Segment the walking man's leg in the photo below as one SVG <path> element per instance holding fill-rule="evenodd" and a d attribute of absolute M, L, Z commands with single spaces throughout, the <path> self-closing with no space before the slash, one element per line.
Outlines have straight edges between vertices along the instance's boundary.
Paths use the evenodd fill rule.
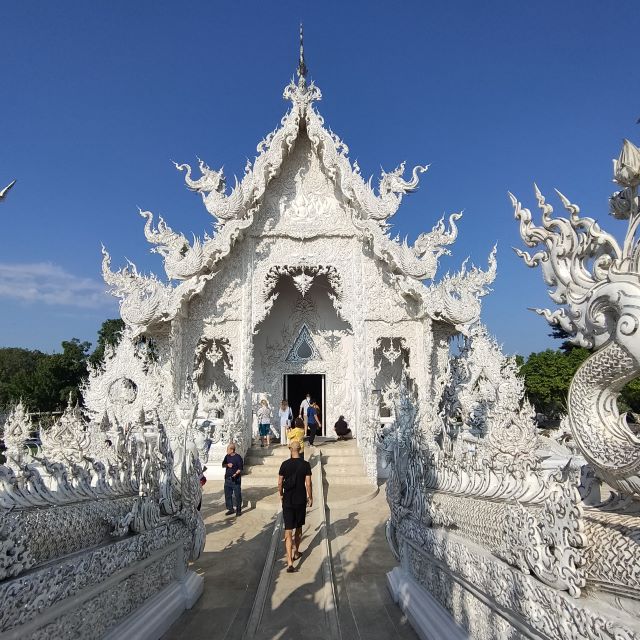
<path fill-rule="evenodd" d="M 224 488 L 225 499 L 225 503 L 227 510 L 226 515 L 230 515 L 233 511 L 233 500 L 232 502 L 233 490 L 234 492 L 232 481 L 225 479 Z"/>
<path fill-rule="evenodd" d="M 293 530 L 291 529 L 285 529 L 285 544 L 288 569 L 289 567 L 293 568 L 293 542 L 292 538 Z"/>
<path fill-rule="evenodd" d="M 294 543 L 293 546 L 294 547 L 293 552 L 292 559 L 299 559 L 300 555 L 299 549 L 302 536 L 302 527 L 298 527 L 295 531 Z"/>
<path fill-rule="evenodd" d="M 241 515 L 242 506 L 241 485 L 239 482 L 234 485 L 234 489 L 236 508 L 236 515 Z"/>

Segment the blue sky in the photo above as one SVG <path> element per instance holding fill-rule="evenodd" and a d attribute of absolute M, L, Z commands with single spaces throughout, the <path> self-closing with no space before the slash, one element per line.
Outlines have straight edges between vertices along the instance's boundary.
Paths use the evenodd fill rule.
<path fill-rule="evenodd" d="M 239 176 L 260 139 L 277 125 L 287 106 L 280 94 L 296 67 L 298 21 L 304 20 L 307 64 L 324 97 L 318 106 L 328 125 L 344 139 L 366 175 L 395 167 L 401 161 L 432 164 L 417 193 L 407 197 L 394 220 L 396 232 L 413 238 L 433 225 L 442 214 L 465 210 L 452 256 L 441 261 L 440 274 L 457 269 L 466 256 L 483 266 L 494 243 L 498 243 L 498 276 L 484 307 L 484 321 L 509 353 L 527 353 L 551 346 L 546 323 L 526 308 L 550 305 L 539 273 L 524 266 L 510 248 L 521 244 L 506 191 L 510 190 L 532 208 L 535 180 L 555 206 L 555 186 L 608 229 L 623 235 L 623 224 L 607 217 L 607 199 L 612 191 L 610 160 L 618 155 L 623 136 L 640 141 L 640 82 L 636 43 L 640 20 L 637 1 L 435 2 L 129 2 L 33 2 L 3 1 L 0 29 L 0 187 L 15 177 L 19 181 L 0 209 L 0 345 L 54 350 L 70 336 L 93 341 L 101 320 L 117 315 L 116 301 L 104 295 L 100 277 L 100 242 L 104 242 L 118 265 L 127 257 L 143 269 L 163 273 L 158 257 L 149 253 L 137 206 L 162 215 L 175 230 L 202 235 L 213 221 L 196 195 L 189 193 L 170 160 L 193 162 L 196 156 Z"/>

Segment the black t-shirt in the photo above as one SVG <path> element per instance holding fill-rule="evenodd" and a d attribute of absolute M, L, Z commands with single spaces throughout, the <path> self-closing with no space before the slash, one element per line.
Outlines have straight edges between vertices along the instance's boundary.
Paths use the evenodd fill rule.
<path fill-rule="evenodd" d="M 226 454 L 223 459 L 222 465 L 225 469 L 225 479 L 229 479 L 236 474 L 237 470 L 243 471 L 243 459 L 239 454 L 235 453 L 233 454 Z M 234 481 L 239 483 L 242 475 L 238 475 L 232 478 Z M 233 466 L 229 468 L 226 464 L 231 463 Z"/>
<path fill-rule="evenodd" d="M 300 458 L 290 458 L 282 463 L 278 474 L 284 478 L 283 483 L 284 496 L 283 505 L 288 506 L 300 506 L 306 504 L 307 498 L 305 483 L 306 477 L 312 475 L 310 463 Z"/>

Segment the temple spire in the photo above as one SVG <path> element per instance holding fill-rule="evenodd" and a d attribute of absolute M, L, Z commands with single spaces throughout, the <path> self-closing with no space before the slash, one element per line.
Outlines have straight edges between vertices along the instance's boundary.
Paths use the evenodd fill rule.
<path fill-rule="evenodd" d="M 297 67 L 298 84 L 301 86 L 305 86 L 307 73 L 308 72 L 304 57 L 303 29 L 302 23 L 300 23 L 300 30 L 299 34 L 300 40 L 300 47 L 298 69 Z"/>

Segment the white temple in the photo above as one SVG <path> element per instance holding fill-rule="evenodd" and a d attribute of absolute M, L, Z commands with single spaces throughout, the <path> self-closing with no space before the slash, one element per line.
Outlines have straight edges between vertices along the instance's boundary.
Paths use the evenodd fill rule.
<path fill-rule="evenodd" d="M 204 581 L 189 565 L 204 549 L 205 527 L 199 511 L 201 460 L 206 454 L 215 470 L 229 441 L 245 452 L 252 444 L 255 401 L 266 397 L 274 408 L 286 396 L 295 411 L 307 391 L 320 400 L 325 431 L 343 413 L 351 424 L 370 485 L 385 475 L 389 515 L 385 534 L 398 564 L 387 576 L 389 589 L 421 639 L 640 640 L 640 439 L 617 410 L 617 393 L 640 372 L 640 245 L 636 236 L 640 220 L 640 150 L 627 140 L 614 170 L 620 190 L 611 199 L 612 215 L 630 224 L 623 246 L 561 195 L 569 218 L 558 218 L 538 191 L 542 226 L 513 198 L 522 238 L 537 254 L 520 253 L 529 266 L 540 266 L 559 310 L 539 312 L 594 352 L 573 377 L 567 415 L 556 438 L 540 434 L 513 358 L 506 358 L 480 321 L 480 302 L 496 274 L 495 249 L 486 272 L 474 267 L 435 281 L 438 259 L 456 239 L 458 213 L 421 234 L 412 245 L 390 236 L 390 220 L 427 167 L 417 166 L 406 180 L 403 166 L 382 175 L 376 191 L 362 177 L 345 144 L 325 126 L 314 105 L 322 95 L 308 77 L 301 44 L 298 78 L 283 91 L 291 106 L 278 128 L 258 145 L 258 155 L 229 191 L 223 174 L 200 161 L 198 178 L 189 165 L 177 165 L 214 219 L 213 231 L 191 241 L 145 211 L 145 237 L 163 258 L 167 279 L 140 273 L 132 263 L 113 272 L 109 254 L 103 249 L 103 275 L 120 304 L 126 331 L 121 342 L 91 374 L 83 390 L 84 408 L 69 407 L 35 449 L 25 446 L 31 426 L 22 404 L 15 407 L 4 427 L 8 464 L 0 466 L 0 638 L 159 638 L 201 595 Z M 322 482 L 323 456 L 317 456 L 312 467 L 322 507 L 315 512 L 322 566 L 326 603 L 335 595 Z M 254 605 L 242 637 L 254 638 L 263 606 Z M 336 602 L 332 601 L 326 637 L 341 638 Z M 451 337 L 462 335 L 460 353 L 450 353 Z M 270 576 L 275 553 L 268 552 L 263 575 Z M 275 520 L 270 551 L 282 536 Z"/>
<path fill-rule="evenodd" d="M 409 179 L 403 178 L 404 163 L 391 172 L 382 172 L 377 193 L 361 175 L 358 165 L 348 160 L 348 147 L 326 127 L 314 104 L 321 99 L 320 89 L 308 81 L 302 48 L 297 80 L 284 89 L 284 98 L 292 104 L 278 128 L 257 145 L 258 156 L 246 166 L 244 175 L 229 191 L 224 174 L 199 161 L 200 178 L 193 177 L 190 165 L 180 164 L 189 189 L 200 194 L 207 211 L 214 219 L 213 233 L 190 241 L 148 212 L 143 212 L 145 236 L 162 257 L 168 281 L 138 273 L 134 265 L 111 272 L 109 253 L 104 252 L 103 275 L 114 294 L 121 298 L 121 314 L 133 337 L 144 336 L 156 345 L 163 398 L 177 399 L 191 378 L 199 400 L 201 424 L 207 417 L 214 428 L 207 433 L 215 442 L 209 458 L 219 460 L 229 439 L 235 440 L 244 452 L 250 441 L 255 399 L 266 396 L 276 413 L 281 398 L 287 398 L 295 413 L 307 392 L 319 402 L 325 430 L 344 414 L 357 437 L 373 482 L 377 476 L 371 417 L 382 403 L 382 390 L 405 374 L 423 403 L 433 397 L 433 380 L 447 368 L 450 337 L 478 320 L 480 299 L 495 276 L 495 251 L 487 273 L 474 268 L 434 284 L 439 258 L 456 238 L 458 213 L 419 236 L 413 245 L 390 236 L 390 225 L 404 195 L 415 190 L 426 166 L 415 166 Z"/>

